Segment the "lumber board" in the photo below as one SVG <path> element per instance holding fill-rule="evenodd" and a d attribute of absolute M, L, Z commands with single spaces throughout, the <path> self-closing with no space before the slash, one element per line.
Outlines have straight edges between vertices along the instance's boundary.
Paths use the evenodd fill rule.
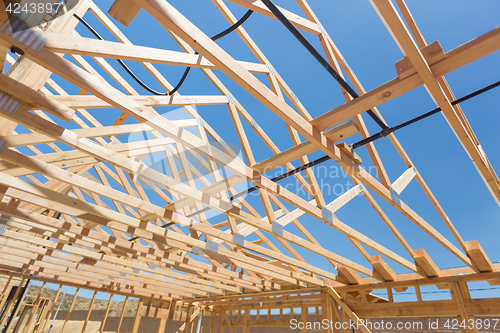
<path fill-rule="evenodd" d="M 129 26 L 129 25 L 140 11 L 141 7 L 137 5 L 134 1 L 122 0 L 115 0 L 112 5 L 108 11 L 108 14 L 114 18 L 125 26 Z"/>

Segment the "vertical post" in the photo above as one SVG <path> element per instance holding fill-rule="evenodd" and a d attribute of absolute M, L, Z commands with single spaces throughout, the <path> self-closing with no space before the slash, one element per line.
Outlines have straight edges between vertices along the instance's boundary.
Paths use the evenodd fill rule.
<path fill-rule="evenodd" d="M 209 330 L 209 332 L 207 333 L 214 333 L 215 319 L 215 312 L 212 310 L 210 317 Z"/>
<path fill-rule="evenodd" d="M 116 332 L 117 333 L 121 332 L 120 331 L 123 319 L 126 309 L 126 308 L 128 301 L 128 297 L 129 299 L 128 295 L 125 299 L 122 310 L 118 325 Z"/>
<path fill-rule="evenodd" d="M 141 312 L 143 303 L 143 299 L 139 299 L 135 317 L 131 333 L 137 333 L 139 328 L 141 316 Z"/>
<path fill-rule="evenodd" d="M 100 327 L 99 333 L 102 333 L 104 329 L 105 324 L 109 313 L 110 307 L 112 302 L 113 294 L 110 294 L 110 296 L 105 313 L 103 320 Z"/>
<path fill-rule="evenodd" d="M 392 302 L 390 303 L 394 302 L 393 293 L 392 288 L 387 288 L 388 298 L 389 302 Z"/>
<path fill-rule="evenodd" d="M 217 332 L 218 333 L 222 333 L 224 332 L 223 323 L 223 316 L 222 311 L 219 311 L 218 314 Z"/>
<path fill-rule="evenodd" d="M 42 332 L 45 332 L 45 329 L 49 321 L 54 309 L 55 309 L 57 299 L 60 293 L 62 286 L 63 285 L 59 285 L 59 287 L 53 302 L 49 313 L 46 319 L 45 320 L 42 330 Z M 62 299 L 60 303 L 59 306 L 62 302 Z M 54 319 L 55 321 L 55 317 L 54 315 Z M 50 333 L 50 328 L 49 331 Z"/>
<path fill-rule="evenodd" d="M 421 302 L 422 301 L 422 297 L 421 293 L 420 286 L 416 285 L 415 288 L 417 299 L 417 301 Z"/>
<path fill-rule="evenodd" d="M 345 323 L 346 322 L 350 321 L 350 319 L 346 311 L 342 310 L 342 319 Z M 349 304 L 348 299 L 347 293 L 348 292 L 344 291 L 342 293 L 342 298 L 344 301 L 347 306 Z M 349 333 L 349 329 L 343 329 L 344 333 Z M 391 290 L 391 297 L 392 295 L 392 288 Z M 333 304 L 337 304 L 335 300 L 334 301 L 335 303 Z"/>
<path fill-rule="evenodd" d="M 322 320 L 325 320 L 325 318 L 328 322 L 329 323 L 331 322 L 331 318 L 329 308 L 329 297 L 327 293 L 323 291 L 321 293 L 321 298 L 322 308 L 321 306 L 322 312 Z M 328 326 L 323 328 L 323 333 L 331 333 L 331 331 Z"/>
<path fill-rule="evenodd" d="M 304 307 L 302 307 L 301 310 L 301 319 L 304 325 L 304 328 L 303 328 L 301 333 L 308 333 L 309 330 L 306 328 L 306 324 L 308 320 L 308 308 Z"/>
<path fill-rule="evenodd" d="M 85 321 L 83 325 L 81 333 L 84 333 L 88 324 L 92 310 L 92 308 L 94 304 L 97 292 L 98 291 L 95 291 L 91 300 L 91 301 L 87 314 Z"/>
<path fill-rule="evenodd" d="M 173 319 L 175 313 L 176 307 L 176 302 L 175 300 L 171 300 L 169 307 L 168 314 L 168 319 L 171 320 Z"/>
<path fill-rule="evenodd" d="M 163 318 L 161 318 L 160 321 L 157 333 L 163 333 L 165 332 L 166 324 L 167 319 Z"/>
<path fill-rule="evenodd" d="M 466 282 L 459 282 L 455 281 L 450 283 L 450 290 L 452 297 L 456 302 L 459 314 L 459 324 L 462 332 L 469 333 L 478 333 L 477 329 L 475 325 L 469 326 L 469 320 L 472 319 L 474 323 L 476 323 L 473 316 L 469 315 L 469 312 L 465 303 L 465 299 L 470 299 L 470 294 Z M 465 323 L 465 328 L 464 325 L 460 325 L 462 322 Z"/>
<path fill-rule="evenodd" d="M 162 315 L 162 317 L 160 317 L 160 320 L 158 328 L 157 333 L 164 333 L 166 327 L 166 323 L 167 319 Z M 163 301 L 161 304 L 161 310 L 164 310 L 165 308 L 165 304 Z M 149 301 L 148 310 L 147 308 L 148 317 L 149 315 L 149 307 L 151 306 L 152 302 L 153 301 Z M 169 314 L 167 311 L 167 318 Z M 159 313 L 159 311 L 156 312 Z M 163 314 L 163 311 L 162 312 Z"/>
<path fill-rule="evenodd" d="M 246 307 L 244 317 L 243 329 L 243 333 L 249 333 L 249 325 L 250 309 Z"/>
<path fill-rule="evenodd" d="M 77 288 L 77 289 L 73 298 L 64 323 L 62 329 L 60 333 L 64 333 L 66 327 L 74 306 L 80 288 Z"/>

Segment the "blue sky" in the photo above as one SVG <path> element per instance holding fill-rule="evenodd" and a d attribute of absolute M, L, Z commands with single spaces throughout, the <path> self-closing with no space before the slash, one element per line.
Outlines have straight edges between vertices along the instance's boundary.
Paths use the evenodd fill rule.
<path fill-rule="evenodd" d="M 499 262 L 500 209 L 492 198 L 468 157 L 440 113 L 400 131 L 396 135 L 454 224 L 465 240 L 478 240 L 493 262 Z M 392 79 L 397 75 L 393 64 L 404 57 L 367 0 L 341 1 L 311 0 L 309 3 L 367 91 Z M 286 81 L 314 118 L 344 103 L 344 100 L 336 82 L 291 35 L 279 22 L 254 13 L 244 26 L 275 68 Z M 500 2 L 492 0 L 463 1 L 408 0 L 407 4 L 428 44 L 437 40 L 446 52 L 494 28 L 499 25 Z M 493 166 L 499 171 L 500 161 L 497 130 L 500 119 L 499 90 L 494 90 L 461 104 L 462 108 Z M 357 197 L 337 213 L 339 219 L 411 261 L 409 256 L 363 197 Z M 457 98 L 497 81 L 500 77 L 500 53 L 497 52 L 445 76 Z M 235 84 L 221 72 L 216 71 L 217 75 L 282 151 L 291 147 L 292 143 L 283 121 Z M 424 248 L 441 269 L 464 265 L 460 261 L 384 201 L 376 199 L 413 248 Z M 436 107 L 424 88 L 421 87 L 378 107 L 386 121 L 393 126 Z M 128 28 L 116 23 L 132 42 L 139 45 L 175 50 L 181 49 L 148 13 L 142 11 Z M 228 23 L 210 1 L 173 0 L 169 2 L 208 35 L 213 36 L 228 27 Z M 343 235 L 305 214 L 300 220 L 325 248 L 369 267 L 367 262 Z M 401 195 L 401 199 L 456 245 L 453 237 L 417 183 L 413 181 Z M 228 142 L 239 142 L 226 106 L 199 106 L 196 111 Z M 388 139 L 381 139 L 375 143 L 391 180 L 396 180 L 407 168 Z M 179 91 L 183 95 L 219 94 L 200 70 L 192 70 L 186 82 Z M 331 160 L 314 169 L 319 181 L 333 188 L 347 190 L 350 186 Z M 255 58 L 234 32 L 217 43 L 238 60 L 257 62 Z M 273 154 L 251 129 L 245 124 L 257 161 L 268 158 Z M 184 69 L 171 66 L 156 66 L 174 86 Z M 114 110 L 92 110 L 92 114 L 105 124 L 110 124 L 121 113 Z M 129 62 L 130 67 L 146 82 L 158 90 L 163 90 L 141 66 Z M 298 248 L 299 253 L 311 263 L 329 270 L 331 266 L 322 258 Z M 89 12 L 85 17 L 107 40 L 115 40 Z M 304 16 L 294 1 L 275 0 L 276 4 Z M 370 168 L 369 156 L 363 147 L 356 151 L 363 159 L 365 168 Z M 259 198 L 249 196 L 249 200 L 261 214 L 265 215 Z M 228 2 L 236 17 L 241 17 L 247 10 Z M 377 126 L 365 114 L 364 118 L 371 133 L 377 132 Z M 323 53 L 319 42 L 315 36 L 304 33 L 311 43 Z M 112 5 L 111 0 L 101 0 L 97 3 L 105 12 Z M 406 272 L 405 268 L 386 260 L 398 274 Z M 340 192 L 324 195 L 327 202 L 334 200 Z M 82 36 L 92 36 L 80 25 L 77 30 Z M 139 93 L 146 94 L 136 83 L 128 80 Z M 361 138 L 357 135 L 345 140 L 350 144 Z M 317 152 L 310 155 L 311 160 L 323 155 Z M 110 61 L 123 76 L 127 77 L 123 70 Z M 477 296 L 482 297 L 493 292 L 478 292 Z M 287 230 L 299 234 L 292 226 L 287 226 Z M 283 180 L 280 185 L 290 184 L 292 180 Z M 220 221 L 222 217 L 215 217 L 213 221 Z M 263 75 L 260 80 L 268 84 Z"/>

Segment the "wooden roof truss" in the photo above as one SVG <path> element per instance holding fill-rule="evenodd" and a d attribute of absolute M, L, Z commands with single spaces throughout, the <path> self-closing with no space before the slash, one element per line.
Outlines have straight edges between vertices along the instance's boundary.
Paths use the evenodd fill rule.
<path fill-rule="evenodd" d="M 455 99 L 445 80 L 444 75 L 500 49 L 500 27 L 445 53 L 438 45 L 439 60 L 426 55 L 437 44 L 427 44 L 402 0 L 395 0 L 403 18 L 389 0 L 370 1 L 406 57 L 405 66 L 394 79 L 367 93 L 306 1 L 297 0 L 303 14 L 279 8 L 302 33 L 317 35 L 330 64 L 351 82 L 361 97 L 353 99 L 343 91 L 346 103 L 314 119 L 242 26 L 235 30 L 259 62 L 241 62 L 232 57 L 165 0 L 116 0 L 109 13 L 127 26 L 142 7 L 172 35 L 184 52 L 133 45 L 100 7 L 90 0 L 73 0 L 69 14 L 59 16 L 32 29 L 47 42 L 36 51 L 6 29 L 0 29 L 0 66 L 9 65 L 8 73 L 0 75 L 0 183 L 2 224 L 0 268 L 7 273 L 164 301 L 177 300 L 210 304 L 231 295 L 295 289 L 334 287 L 328 292 L 339 302 L 343 291 L 358 291 L 358 298 L 366 298 L 378 283 L 385 288 L 401 288 L 415 285 L 449 283 L 458 271 L 440 269 L 423 249 L 412 248 L 373 197 L 384 199 L 464 264 L 460 271 L 475 280 L 499 281 L 498 266 L 492 264 L 477 241 L 463 239 L 393 133 L 387 136 L 408 168 L 396 181 L 391 182 L 373 142 L 366 146 L 380 181 L 367 172 L 350 148 L 341 142 L 358 132 L 364 138 L 370 136 L 361 114 L 370 108 L 383 120 L 377 106 L 424 84 L 470 157 L 495 200 L 500 203 L 500 182 L 459 106 L 449 104 Z M 174 86 L 155 68 L 155 64 L 198 67 L 219 91 L 219 95 L 173 96 L 142 95 L 117 71 L 110 58 L 139 62 L 169 92 Z M 302 165 L 310 162 L 307 155 L 320 150 L 346 171 L 356 186 L 332 202 L 326 202 L 311 168 L 292 176 L 313 200 L 306 200 L 267 178 L 263 173 L 278 167 L 295 170 L 291 162 L 299 159 Z M 400 255 L 335 217 L 335 212 L 357 195 L 362 194 L 408 253 Z M 282 152 L 217 76 L 219 70 L 282 119 L 295 146 Z M 299 220 L 305 213 L 344 234 L 370 265 L 362 265 L 325 248 Z M 397 196 L 415 178 L 453 235 L 451 242 Z M 239 137 L 244 159 L 196 111 L 195 105 L 217 105 L 223 111 L 226 107 Z M 96 16 L 118 41 L 103 41 L 79 36 L 75 29 L 79 23 L 71 14 Z M 262 216 L 243 198 L 229 199 L 237 193 L 236 186 L 247 181 L 257 186 L 266 215 Z M 263 161 L 256 160 L 248 133 L 250 127 L 275 155 Z M 181 106 L 190 117 L 175 121 L 159 115 L 154 107 Z M 146 156 L 163 153 L 170 169 L 166 174 L 144 164 Z M 113 123 L 100 123 L 92 114 L 102 108 L 116 108 L 122 113 Z M 228 0 L 263 15 L 275 18 L 261 1 Z M 295 248 L 299 247 L 325 258 L 332 266 L 314 267 Z M 238 20 L 223 0 L 212 0 L 231 25 Z M 57 76 L 80 88 L 79 94 L 71 95 L 53 79 Z M 215 224 L 204 214 L 210 210 L 226 215 L 226 221 Z M 122 135 L 147 132 L 143 141 L 123 142 Z M 397 274 L 391 268 L 395 263 L 411 273 Z M 6 51 L 14 46 L 24 53 L 18 57 Z M 232 173 L 226 178 L 219 166 Z M 290 253 L 284 253 L 277 247 L 278 243 Z M 300 234 L 287 230 L 292 225 Z M 266 75 L 269 86 L 260 81 Z M 244 239 L 254 234 L 257 240 Z"/>

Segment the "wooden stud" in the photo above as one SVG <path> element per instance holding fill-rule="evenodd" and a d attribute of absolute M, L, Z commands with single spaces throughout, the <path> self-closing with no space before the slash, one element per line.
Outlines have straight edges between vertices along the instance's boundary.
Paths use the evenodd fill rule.
<path fill-rule="evenodd" d="M 82 329 L 81 333 L 85 333 L 85 330 L 88 324 L 92 310 L 95 300 L 97 293 L 97 291 L 94 291 L 89 307 L 85 321 L 82 327 Z"/>
<path fill-rule="evenodd" d="M 141 316 L 141 311 L 143 304 L 144 300 L 142 298 L 138 300 L 138 303 L 136 313 L 134 319 L 132 330 L 131 332 L 133 333 L 137 333 L 139 328 Z"/>
<path fill-rule="evenodd" d="M 124 301 L 121 313 L 117 327 L 116 333 L 120 333 L 120 331 L 124 316 L 126 311 L 126 307 L 129 299 L 129 297 L 127 296 Z"/>
<path fill-rule="evenodd" d="M 73 309 L 75 303 L 79 292 L 80 288 L 77 288 L 74 295 L 69 308 L 68 311 L 68 313 L 65 319 L 63 326 L 61 330 L 61 333 L 64 333 L 66 327 Z"/>
<path fill-rule="evenodd" d="M 62 285 L 59 285 L 50 309 L 43 325 L 41 332 L 45 332 L 45 330 L 51 318 L 53 312 L 56 306 L 56 303 L 61 291 L 62 287 Z M 100 333 L 102 333 L 101 331 Z"/>

